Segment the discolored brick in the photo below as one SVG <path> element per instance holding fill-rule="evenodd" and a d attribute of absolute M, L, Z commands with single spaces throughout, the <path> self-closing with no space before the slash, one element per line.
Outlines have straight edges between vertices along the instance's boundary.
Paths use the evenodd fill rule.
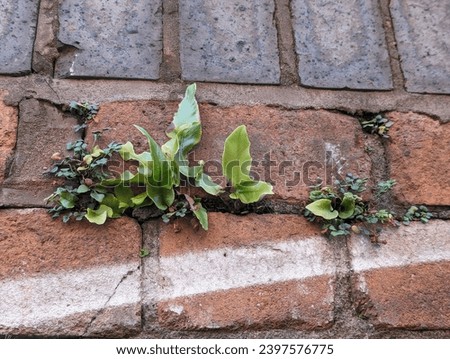
<path fill-rule="evenodd" d="M 319 329 L 331 326 L 334 316 L 335 263 L 333 255 L 325 240 L 314 226 L 301 217 L 285 215 L 249 215 L 241 217 L 223 213 L 209 213 L 210 229 L 206 232 L 201 230 L 195 233 L 188 219 L 176 221 L 176 226 L 162 224 L 157 235 L 150 221 L 144 225 L 144 243 L 151 251 L 151 256 L 144 259 L 144 305 L 150 308 L 156 308 L 154 312 L 147 312 L 147 321 L 165 328 L 187 330 L 230 328 L 276 328 Z"/>
<path fill-rule="evenodd" d="M 0 248 L 3 258 L 0 268 L 0 295 L 2 299 L 0 303 L 0 334 L 6 335 L 71 336 L 126 336 L 137 332 L 140 328 L 140 264 L 139 251 L 141 244 L 141 232 L 137 223 L 130 219 L 124 218 L 109 222 L 101 228 L 96 225 L 80 222 L 65 224 L 58 220 L 52 220 L 49 214 L 43 209 L 29 209 L 25 210 L 0 210 Z"/>
<path fill-rule="evenodd" d="M 55 153 L 70 154 L 66 149 L 66 144 L 80 138 L 80 134 L 74 132 L 73 127 L 78 123 L 75 118 L 64 113 L 48 102 L 31 99 L 21 101 L 19 109 L 20 113 L 17 134 L 17 142 L 16 149 L 12 158 L 8 176 L 4 181 L 0 194 L 0 205 L 6 205 L 27 206 L 31 205 L 42 206 L 46 197 L 53 191 L 58 182 L 53 177 L 43 174 L 52 164 L 51 156 Z"/>
<path fill-rule="evenodd" d="M 387 241 L 387 245 L 375 246 L 365 239 L 354 236 L 351 241 L 351 264 L 354 271 L 353 280 L 353 295 L 356 309 L 360 316 L 367 319 L 377 327 L 405 329 L 450 329 L 450 290 L 448 284 L 450 277 L 450 225 L 444 221 L 434 220 L 427 224 L 413 223 L 408 227 L 404 226 L 398 229 L 386 230 L 382 232 L 381 239 Z"/>

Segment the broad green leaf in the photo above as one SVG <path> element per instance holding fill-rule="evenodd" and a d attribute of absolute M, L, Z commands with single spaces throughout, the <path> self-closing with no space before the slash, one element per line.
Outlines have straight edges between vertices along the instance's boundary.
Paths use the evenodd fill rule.
<path fill-rule="evenodd" d="M 173 124 L 175 128 L 180 127 L 183 125 L 190 125 L 195 122 L 200 122 L 199 108 L 197 102 L 195 98 L 196 88 L 196 84 L 194 83 L 187 87 L 184 98 L 179 105 L 178 112 L 174 115 Z"/>
<path fill-rule="evenodd" d="M 112 211 L 108 212 L 108 217 L 113 218 L 117 218 L 121 216 L 125 210 L 129 207 L 127 203 L 120 201 L 117 197 L 110 193 L 111 194 L 107 194 L 102 202 L 102 205 L 104 205 L 110 208 L 111 210 Z"/>
<path fill-rule="evenodd" d="M 327 199 L 319 199 L 306 206 L 306 209 L 313 213 L 315 215 L 323 218 L 327 220 L 329 220 L 334 219 L 338 217 L 338 211 L 333 209 L 331 204 L 331 200 Z"/>
<path fill-rule="evenodd" d="M 206 209 L 201 205 L 200 200 L 196 200 L 195 203 L 195 208 L 193 212 L 196 217 L 199 221 L 202 227 L 205 231 L 208 230 L 208 217 Z"/>
<path fill-rule="evenodd" d="M 134 194 L 132 190 L 129 186 L 125 186 L 123 184 L 116 186 L 114 189 L 114 193 L 117 198 L 120 202 L 126 203 L 129 206 L 133 206 L 132 197 L 134 197 Z"/>
<path fill-rule="evenodd" d="M 175 199 L 175 193 L 172 187 L 169 189 L 161 187 L 156 187 L 149 184 L 146 189 L 147 196 L 151 199 L 158 208 L 165 211 L 168 207 L 172 205 Z"/>
<path fill-rule="evenodd" d="M 153 185 L 157 185 L 167 189 L 171 189 L 174 185 L 173 176 L 173 166 L 171 162 L 167 159 L 159 146 L 145 129 L 139 126 L 135 125 L 136 128 L 147 138 L 149 145 L 152 157 L 152 173 L 150 178 L 148 178 L 149 182 Z"/>
<path fill-rule="evenodd" d="M 90 188 L 87 186 L 83 184 L 81 185 L 77 188 L 77 193 L 81 194 L 84 193 L 89 192 Z"/>
<path fill-rule="evenodd" d="M 137 195 L 131 198 L 132 203 L 137 206 L 142 205 L 147 198 L 148 198 L 147 193 L 148 192 L 144 192 L 142 193 Z"/>
<path fill-rule="evenodd" d="M 339 213 L 339 217 L 343 219 L 346 219 L 351 217 L 355 212 L 355 207 L 356 197 L 353 193 L 348 192 L 344 194 L 344 197 L 342 201 Z"/>
<path fill-rule="evenodd" d="M 214 182 L 210 176 L 204 173 L 201 174 L 201 175 L 197 177 L 195 182 L 197 187 L 200 187 L 208 193 L 215 196 L 223 192 L 223 191 L 222 187 Z"/>
<path fill-rule="evenodd" d="M 189 152 L 200 142 L 202 134 L 202 129 L 200 123 L 194 123 L 188 126 L 184 126 L 180 129 L 175 129 L 174 131 L 179 142 L 179 159 L 186 159 Z"/>
<path fill-rule="evenodd" d="M 174 160 L 177 153 L 179 149 L 179 141 L 177 136 L 175 136 L 165 143 L 161 148 L 162 151 L 170 160 Z"/>
<path fill-rule="evenodd" d="M 133 160 L 137 160 L 137 161 L 146 163 L 152 161 L 152 157 L 150 153 L 148 152 L 144 152 L 140 154 L 136 154 L 133 144 L 130 142 L 125 143 L 127 144 L 122 145 L 120 150 L 119 151 L 120 156 L 126 161 Z"/>
<path fill-rule="evenodd" d="M 60 193 L 60 197 L 59 200 L 61 204 L 64 208 L 69 209 L 73 208 L 77 199 L 77 197 L 69 192 L 65 191 Z"/>
<path fill-rule="evenodd" d="M 243 182 L 250 181 L 252 180 L 249 175 L 252 160 L 249 149 L 250 149 L 250 143 L 245 125 L 241 125 L 232 132 L 225 141 L 222 159 L 222 167 L 223 173 L 228 180 L 235 186 Z"/>
<path fill-rule="evenodd" d="M 88 221 L 99 225 L 104 224 L 107 218 L 107 217 L 111 217 L 113 214 L 113 210 L 109 207 L 105 205 L 100 205 L 100 207 L 96 210 L 95 210 L 88 208 L 87 212 L 85 216 Z"/>
<path fill-rule="evenodd" d="M 230 194 L 230 198 L 235 199 L 239 199 L 243 203 L 253 203 L 258 201 L 265 195 L 273 194 L 272 188 L 273 189 L 272 185 L 266 182 L 262 181 L 247 181 L 239 184 L 235 186 L 235 191 Z"/>

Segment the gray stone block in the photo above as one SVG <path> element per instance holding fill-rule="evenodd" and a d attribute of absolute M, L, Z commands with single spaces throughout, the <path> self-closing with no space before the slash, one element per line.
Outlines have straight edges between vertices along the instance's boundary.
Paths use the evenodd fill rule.
<path fill-rule="evenodd" d="M 162 53 L 162 7 L 161 0 L 138 1 L 114 2 L 103 0 L 94 1 L 82 0 L 62 0 L 59 11 L 60 26 L 58 40 L 64 45 L 61 56 L 57 63 L 56 74 L 60 77 L 98 77 L 119 78 L 158 79 Z"/>
<path fill-rule="evenodd" d="M 450 0 L 445 0 L 395 0 L 391 2 L 391 7 L 397 44 L 400 55 L 402 69 L 405 77 L 407 90 L 413 92 L 442 93 L 450 93 Z"/>
<path fill-rule="evenodd" d="M 180 20 L 180 44 L 182 75 L 184 79 L 194 81 L 206 81 L 240 83 L 271 84 L 279 83 L 280 76 L 279 59 L 277 47 L 277 33 L 273 19 L 274 9 L 274 0 L 235 0 L 231 1 L 213 0 L 180 0 L 179 4 Z"/>
<path fill-rule="evenodd" d="M 21 74 L 31 72 L 31 67 L 33 47 L 37 23 L 37 15 L 39 2 L 34 0 L 0 0 L 0 74 Z"/>
<path fill-rule="evenodd" d="M 299 72 L 301 84 L 312 87 L 387 90 L 392 88 L 392 78 L 388 54 L 379 6 L 377 0 L 292 0 L 292 11 L 297 53 L 299 57 Z"/>

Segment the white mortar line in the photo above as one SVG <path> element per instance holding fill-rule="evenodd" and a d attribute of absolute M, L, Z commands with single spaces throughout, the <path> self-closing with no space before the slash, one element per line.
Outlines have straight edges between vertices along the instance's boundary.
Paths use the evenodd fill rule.
<path fill-rule="evenodd" d="M 169 257 L 162 257 L 159 262 L 161 279 L 156 300 L 161 300 L 210 292 L 257 285 L 303 279 L 311 277 L 332 274 L 336 271 L 332 253 L 326 243 L 326 239 L 318 236 L 297 241 L 291 241 L 256 244 L 250 247 L 237 248 L 224 248 Z"/>
<path fill-rule="evenodd" d="M 135 264 L 122 264 L 110 266 L 102 266 L 81 270 L 66 271 L 54 274 L 46 274 L 29 278 L 13 279 L 0 281 L 0 327 L 36 326 L 44 324 L 52 320 L 61 318 L 80 313 L 99 310 L 105 307 L 116 307 L 140 302 L 140 274 Z M 134 271 L 121 282 L 130 270 Z M 114 292 L 113 297 L 108 301 Z"/>

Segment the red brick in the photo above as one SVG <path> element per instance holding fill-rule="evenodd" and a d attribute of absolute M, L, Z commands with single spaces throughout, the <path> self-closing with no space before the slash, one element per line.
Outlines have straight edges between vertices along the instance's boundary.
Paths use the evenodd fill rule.
<path fill-rule="evenodd" d="M 161 224 L 160 243 L 159 253 L 163 256 L 169 256 L 180 255 L 185 253 L 198 252 L 220 248 L 237 248 L 241 246 L 257 245 L 263 241 L 281 242 L 297 237 L 320 236 L 320 227 L 314 225 L 297 215 L 266 215 L 238 216 L 230 214 L 212 212 L 208 214 L 209 222 L 209 231 L 197 230 L 192 226 L 189 220 L 179 220 L 175 222 L 176 232 L 174 226 Z"/>
<path fill-rule="evenodd" d="M 210 228 L 208 232 L 191 230 L 188 219 L 177 220 L 177 225 L 162 225 L 159 234 L 159 253 L 145 259 L 144 288 L 144 304 L 157 310 L 146 320 L 156 322 L 161 327 L 173 329 L 193 330 L 213 328 L 262 328 L 266 329 L 287 327 L 307 329 L 318 329 L 330 326 L 334 317 L 335 264 L 333 255 L 324 237 L 302 217 L 287 215 L 256 215 L 238 216 L 220 213 L 210 213 Z M 151 222 L 144 225 L 145 246 L 155 249 L 155 233 Z"/>
<path fill-rule="evenodd" d="M 0 136 L 0 187 L 5 177 L 5 173 L 8 162 L 13 153 L 16 143 L 16 137 L 18 118 L 18 112 L 16 108 L 4 105 L 3 99 L 7 94 L 7 92 L 0 90 L 0 129 L 1 127 Z"/>
<path fill-rule="evenodd" d="M 375 246 L 366 239 L 354 236 L 351 242 L 352 266 L 354 271 L 353 282 L 353 295 L 357 312 L 376 326 L 384 328 L 415 329 L 450 329 L 450 288 L 448 284 L 450 277 L 450 224 L 443 221 L 432 221 L 428 224 L 414 223 L 408 227 L 404 226 L 397 230 L 385 230 L 382 235 L 382 239 L 387 240 L 387 245 Z"/>
<path fill-rule="evenodd" d="M 140 330 L 141 321 L 140 304 L 140 264 L 139 251 L 142 239 L 139 225 L 133 220 L 125 218 L 110 221 L 101 227 L 84 222 L 64 224 L 59 220 L 52 220 L 44 209 L 0 210 L 0 251 L 2 255 L 2 261 L 0 265 L 0 313 L 0 334 L 5 335 L 74 336 L 124 336 L 133 334 Z"/>
<path fill-rule="evenodd" d="M 20 116 L 18 128 L 17 143 L 9 175 L 4 181 L 2 191 L 0 195 L 0 204 L 7 206 L 42 206 L 45 198 L 53 191 L 57 184 L 54 177 L 42 174 L 52 165 L 51 157 L 53 153 L 58 152 L 67 155 L 66 144 L 80 138 L 80 135 L 75 133 L 73 128 L 77 123 L 76 119 L 63 113 L 49 103 L 32 99 L 20 101 Z"/>
<path fill-rule="evenodd" d="M 157 305 L 160 325 L 174 329 L 186 330 L 228 328 L 242 328 L 263 329 L 284 328 L 310 330 L 324 328 L 331 326 L 333 319 L 333 280 L 328 276 L 319 276 L 314 278 L 248 287 L 191 296 L 161 302 Z"/>
<path fill-rule="evenodd" d="M 390 132 L 391 140 L 388 146 L 388 157 L 390 165 L 390 177 L 397 180 L 397 184 L 394 188 L 394 193 L 398 200 L 404 203 L 432 205 L 450 205 L 450 163 L 449 159 L 450 149 L 450 124 L 441 124 L 437 121 L 427 116 L 409 112 L 409 113 L 392 112 L 387 115 L 394 123 Z"/>
<path fill-rule="evenodd" d="M 242 124 L 246 124 L 252 146 L 251 151 L 253 159 L 259 163 L 254 169 L 263 180 L 270 180 L 274 185 L 275 198 L 295 202 L 307 200 L 308 186 L 314 184 L 317 176 L 326 179 L 326 151 L 332 153 L 334 161 L 341 161 L 340 165 L 334 165 L 334 173 L 328 169 L 329 177 L 337 172 L 336 167 L 343 167 L 338 171 L 344 175 L 349 171 L 362 177 L 368 177 L 371 170 L 370 159 L 364 151 L 364 137 L 357 121 L 350 116 L 321 110 L 288 110 L 260 105 L 248 106 L 219 107 L 201 103 L 200 111 L 203 127 L 203 138 L 191 157 L 196 160 L 215 161 L 219 166 L 207 166 L 211 175 L 215 177 L 220 176 L 220 164 L 225 139 L 235 128 Z M 89 129 L 88 138 L 91 138 L 92 131 L 110 127 L 101 140 L 103 146 L 114 140 L 121 142 L 132 141 L 139 150 L 145 150 L 147 146 L 145 138 L 131 125 L 137 124 L 147 129 L 152 136 L 161 144 L 167 140 L 164 132 L 171 121 L 178 104 L 149 101 L 138 101 L 134 102 L 103 103 L 95 122 Z M 274 165 L 269 171 L 264 170 L 262 163 L 269 152 Z M 304 174 L 310 164 L 308 179 Z"/>
<path fill-rule="evenodd" d="M 84 221 L 74 221 L 69 224 L 65 224 L 59 219 L 52 219 L 45 209 L 26 209 L 24 210 L 0 210 L 0 251 L 2 255 L 2 261 L 0 265 L 0 280 L 31 275 L 37 273 L 46 273 L 87 268 L 95 266 L 133 262 L 137 262 L 139 258 L 140 240 L 140 229 L 137 223 L 125 217 L 115 220 L 110 220 L 103 227 Z"/>

